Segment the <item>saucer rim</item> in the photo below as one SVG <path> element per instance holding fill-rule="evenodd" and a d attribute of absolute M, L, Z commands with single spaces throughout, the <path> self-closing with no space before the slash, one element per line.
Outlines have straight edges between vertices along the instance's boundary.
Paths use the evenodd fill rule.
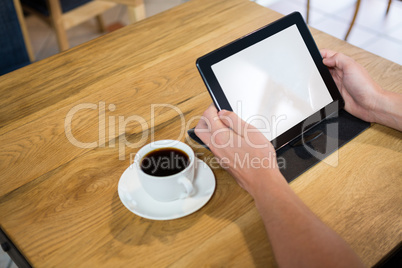
<path fill-rule="evenodd" d="M 132 165 L 125 169 L 120 178 L 118 184 L 118 195 L 120 200 L 127 210 L 128 209 L 132 213 L 136 215 L 146 219 L 163 221 L 164 220 L 172 220 L 182 218 L 196 212 L 206 205 L 210 200 L 215 192 L 216 186 L 216 180 L 211 168 L 202 160 L 196 157 L 194 158 L 197 162 L 195 170 L 195 174 L 198 175 L 198 169 L 203 165 L 209 169 L 205 172 L 211 172 L 211 179 L 206 182 L 212 185 L 207 188 L 211 189 L 212 186 L 212 192 L 200 201 L 203 201 L 199 203 L 192 208 L 182 213 L 176 214 L 172 216 L 158 216 L 145 214 L 136 210 L 131 209 L 129 205 L 126 202 L 124 197 L 122 198 L 124 191 L 125 191 L 122 186 L 120 186 L 123 179 L 123 176 L 128 169 L 132 168 Z M 178 206 L 186 200 L 189 199 L 196 200 L 197 194 L 197 193 L 190 197 L 184 199 L 180 199 L 168 202 L 162 202 L 155 200 L 152 201 L 156 203 L 161 203 L 165 205 L 167 204 L 171 204 L 173 208 Z M 146 193 L 144 189 L 140 186 L 140 190 L 150 198 L 152 198 Z M 137 183 L 139 183 L 138 178 L 136 175 Z M 197 182 L 197 178 L 195 176 L 194 180 Z"/>

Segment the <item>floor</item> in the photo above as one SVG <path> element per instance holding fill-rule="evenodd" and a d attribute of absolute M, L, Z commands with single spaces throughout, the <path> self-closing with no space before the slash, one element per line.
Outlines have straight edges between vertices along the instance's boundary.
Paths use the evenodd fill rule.
<path fill-rule="evenodd" d="M 349 36 L 347 41 L 352 44 L 397 63 L 402 65 L 402 1 L 393 0 L 388 15 L 385 16 L 388 0 L 362 0 L 355 24 Z M 356 0 L 339 0 L 335 1 L 329 0 L 311 0 L 309 25 L 315 28 L 341 39 L 343 39 L 348 29 L 354 13 Z M 304 17 L 306 13 L 306 0 L 257 0 L 256 2 L 267 4 L 269 8 L 273 9 L 283 14 L 287 14 L 298 10 Z"/>
<path fill-rule="evenodd" d="M 402 2 L 394 0 L 391 7 L 389 14 L 385 16 L 387 0 L 363 0 L 360 9 L 355 25 L 349 37 L 347 42 L 402 65 Z M 353 15 L 356 0 L 311 0 L 309 24 L 313 27 L 339 38 L 343 39 Z M 36 60 L 40 60 L 58 53 L 58 49 L 55 35 L 49 26 L 34 16 L 27 16 L 26 21 Z M 94 19 L 68 30 L 68 37 L 71 46 L 75 46 L 102 35 L 98 30 Z M 306 11 L 306 0 L 254 0 L 255 2 L 284 14 L 298 11 L 305 17 Z M 180 4 L 188 0 L 145 0 L 146 15 L 150 16 Z M 107 26 L 118 22 L 124 25 L 128 24 L 128 16 L 124 6 L 119 6 L 107 12 L 104 17 Z M 5 253 L 0 250 L 0 268 L 12 268 L 16 267 Z"/>
<path fill-rule="evenodd" d="M 35 60 L 41 60 L 59 52 L 56 37 L 50 26 L 42 20 L 35 16 L 26 16 L 26 22 L 33 49 L 34 50 Z M 100 36 L 105 33 L 100 33 L 98 30 L 97 24 L 95 19 L 83 23 L 78 26 L 74 27 L 67 31 L 68 40 L 71 48 L 78 45 Z M 151 16 L 187 1 L 185 0 L 144 0 L 147 17 Z M 107 11 L 103 15 L 106 26 L 118 23 L 124 25 L 130 24 L 126 8 L 122 5 L 118 5 L 118 6 Z"/>

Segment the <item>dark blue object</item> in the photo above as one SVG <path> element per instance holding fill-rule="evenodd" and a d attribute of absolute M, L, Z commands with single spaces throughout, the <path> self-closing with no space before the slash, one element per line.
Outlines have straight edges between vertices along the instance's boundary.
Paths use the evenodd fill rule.
<path fill-rule="evenodd" d="M 16 11 L 12 0 L 2 0 L 0 3 L 0 75 L 13 71 L 26 65 L 30 64 L 29 56 L 28 55 L 20 26 Z"/>
<path fill-rule="evenodd" d="M 49 11 L 47 7 L 46 0 L 21 0 L 21 3 L 29 7 L 46 16 L 49 16 Z M 76 8 L 88 2 L 90 2 L 93 0 L 60 0 L 60 3 L 63 14 L 64 13 Z"/>

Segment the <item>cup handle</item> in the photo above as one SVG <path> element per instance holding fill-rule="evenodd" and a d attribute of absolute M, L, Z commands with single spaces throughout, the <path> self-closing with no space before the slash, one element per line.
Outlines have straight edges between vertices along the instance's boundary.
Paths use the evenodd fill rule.
<path fill-rule="evenodd" d="M 185 177 L 182 177 L 178 180 L 179 184 L 183 185 L 185 189 L 185 193 L 182 194 L 180 198 L 183 199 L 188 197 L 191 196 L 194 190 L 194 189 L 193 185 L 189 179 Z"/>

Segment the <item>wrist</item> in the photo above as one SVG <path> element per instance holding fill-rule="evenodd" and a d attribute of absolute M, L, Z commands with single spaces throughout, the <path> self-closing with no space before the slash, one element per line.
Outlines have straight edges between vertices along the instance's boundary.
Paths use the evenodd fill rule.
<path fill-rule="evenodd" d="M 384 91 L 378 94 L 376 105 L 372 112 L 373 119 L 372 122 L 378 123 L 402 131 L 402 112 L 400 103 L 402 103 L 402 95 L 394 92 Z"/>
<path fill-rule="evenodd" d="M 286 191 L 290 189 L 290 188 L 286 180 L 280 172 L 279 169 L 273 169 L 271 170 L 265 170 L 265 172 L 261 173 L 260 177 L 258 178 L 258 182 L 255 186 L 253 190 L 249 192 L 253 198 L 258 209 L 259 204 L 265 203 L 266 199 L 276 198 L 277 195 Z"/>

